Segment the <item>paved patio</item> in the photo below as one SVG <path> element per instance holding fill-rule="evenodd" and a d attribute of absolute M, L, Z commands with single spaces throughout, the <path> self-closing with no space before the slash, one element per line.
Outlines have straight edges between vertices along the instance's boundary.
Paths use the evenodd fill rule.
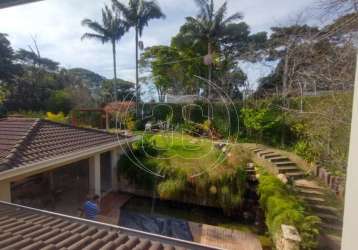
<path fill-rule="evenodd" d="M 212 246 L 229 250 L 262 250 L 261 244 L 258 238 L 254 234 L 250 233 L 213 226 L 204 224 L 189 222 L 189 225 L 195 241 L 202 244 Z"/>

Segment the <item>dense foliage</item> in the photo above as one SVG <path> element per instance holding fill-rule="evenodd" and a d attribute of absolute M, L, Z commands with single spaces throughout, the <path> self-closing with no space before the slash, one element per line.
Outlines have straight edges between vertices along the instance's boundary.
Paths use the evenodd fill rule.
<path fill-rule="evenodd" d="M 280 232 L 280 227 L 282 224 L 291 225 L 297 228 L 302 238 L 301 245 L 302 249 L 312 250 L 316 248 L 318 243 L 319 227 L 320 219 L 316 216 L 311 215 L 302 202 L 290 191 L 286 185 L 281 182 L 278 178 L 269 174 L 261 169 L 260 174 L 258 190 L 260 197 L 260 206 L 264 209 L 266 217 L 266 224 L 271 235 L 275 239 Z"/>

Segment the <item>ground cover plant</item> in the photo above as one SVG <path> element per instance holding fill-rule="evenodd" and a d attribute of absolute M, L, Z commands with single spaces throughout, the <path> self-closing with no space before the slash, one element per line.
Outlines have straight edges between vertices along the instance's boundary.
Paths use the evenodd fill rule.
<path fill-rule="evenodd" d="M 258 168 L 260 173 L 258 190 L 260 197 L 260 205 L 264 210 L 266 218 L 266 223 L 269 233 L 274 240 L 280 232 L 280 228 L 282 224 L 291 225 L 297 228 L 302 239 L 300 248 L 309 250 L 312 249 L 316 249 L 318 242 L 320 219 L 316 216 L 311 215 L 309 210 L 305 206 L 293 193 L 288 186 L 284 184 L 277 178 L 261 168 Z"/>

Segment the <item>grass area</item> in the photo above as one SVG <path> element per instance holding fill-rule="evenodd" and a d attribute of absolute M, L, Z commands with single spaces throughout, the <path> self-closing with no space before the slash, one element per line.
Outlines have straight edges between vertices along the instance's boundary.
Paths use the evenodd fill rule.
<path fill-rule="evenodd" d="M 188 135 L 175 133 L 170 133 L 166 134 L 157 134 L 150 138 L 150 139 L 158 153 L 154 158 L 154 159 L 162 171 L 166 172 L 168 167 L 172 171 L 180 171 L 184 173 L 189 177 L 206 171 L 210 171 L 215 168 L 219 168 L 220 166 L 225 165 L 226 158 L 226 154 L 214 146 L 214 145 L 210 140 L 192 137 Z"/>
<path fill-rule="evenodd" d="M 163 178 L 154 177 L 141 169 L 136 165 L 127 157 L 122 157 L 119 167 L 121 168 L 119 172 L 136 185 L 146 189 L 151 189 L 154 185 L 161 199 L 185 201 L 203 205 L 215 205 L 222 208 L 229 214 L 240 206 L 245 189 L 246 175 L 244 167 L 249 159 L 247 154 L 245 154 L 235 147 L 230 146 L 218 147 L 210 139 L 193 137 L 185 134 L 173 133 L 160 133 L 162 134 L 144 135 L 142 141 L 137 143 L 133 146 L 133 150 L 136 157 L 144 167 L 163 176 Z"/>

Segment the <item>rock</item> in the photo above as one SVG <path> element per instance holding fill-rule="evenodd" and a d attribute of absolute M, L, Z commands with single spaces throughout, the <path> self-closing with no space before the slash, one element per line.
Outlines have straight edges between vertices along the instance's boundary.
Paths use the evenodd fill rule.
<path fill-rule="evenodd" d="M 279 180 L 285 184 L 289 183 L 288 182 L 288 177 L 287 179 L 286 175 L 282 174 L 278 174 L 277 177 Z"/>

